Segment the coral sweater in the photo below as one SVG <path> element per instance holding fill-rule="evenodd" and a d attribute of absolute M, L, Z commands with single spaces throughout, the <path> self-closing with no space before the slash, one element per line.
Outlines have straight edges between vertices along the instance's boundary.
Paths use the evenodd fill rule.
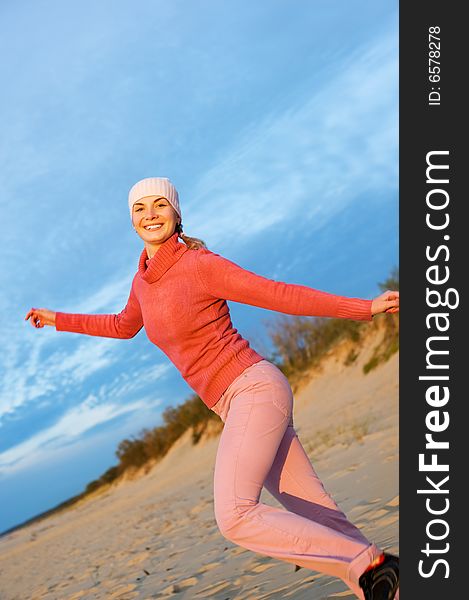
<path fill-rule="evenodd" d="M 274 281 L 243 269 L 234 263 L 206 249 L 191 250 L 179 241 L 176 233 L 162 244 L 150 261 L 144 248 L 142 252 L 126 306 L 119 314 L 94 315 L 56 312 L 56 329 L 103 337 L 132 338 L 144 326 L 148 338 L 165 353 L 178 369 L 191 388 L 197 393 L 210 409 L 231 383 L 247 367 L 263 359 L 233 327 L 226 299 L 294 315 L 319 316 L 365 320 L 371 320 L 371 300 L 349 298 L 319 291 L 305 286 Z"/>

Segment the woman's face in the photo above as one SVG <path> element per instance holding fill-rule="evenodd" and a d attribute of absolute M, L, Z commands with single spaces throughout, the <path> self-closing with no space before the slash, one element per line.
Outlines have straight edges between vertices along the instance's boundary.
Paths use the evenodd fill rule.
<path fill-rule="evenodd" d="M 156 251 L 160 245 L 173 235 L 177 224 L 180 220 L 178 215 L 165 197 L 152 195 L 138 200 L 132 207 L 132 222 L 135 229 L 147 248 Z"/>

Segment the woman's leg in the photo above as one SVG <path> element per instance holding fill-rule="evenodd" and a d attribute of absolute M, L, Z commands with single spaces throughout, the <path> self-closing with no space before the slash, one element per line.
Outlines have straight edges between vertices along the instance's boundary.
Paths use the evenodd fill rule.
<path fill-rule="evenodd" d="M 281 442 L 270 471 L 264 483 L 264 487 L 288 510 L 316 522 L 323 524 L 365 544 L 370 544 L 366 537 L 347 518 L 324 488 L 311 463 L 295 431 L 292 419 Z"/>
<path fill-rule="evenodd" d="M 362 543 L 369 547 L 370 543 L 357 527 L 350 522 L 331 497 L 325 490 L 310 461 L 296 433 L 291 419 L 280 445 L 271 469 L 264 483 L 264 487 L 289 511 L 326 526 Z M 348 585 L 358 597 L 362 598 L 362 592 L 357 583 L 357 574 L 344 579 Z M 361 572 L 358 572 L 358 578 L 363 570 L 360 565 Z"/>
<path fill-rule="evenodd" d="M 342 532 L 330 514 L 327 525 L 300 514 L 267 505 L 259 502 L 261 490 L 271 471 L 291 421 L 293 398 L 289 383 L 280 371 L 272 364 L 263 361 L 250 368 L 232 384 L 228 390 L 231 402 L 218 450 L 215 468 L 215 515 L 221 532 L 227 539 L 256 552 L 342 578 L 357 595 L 362 598 L 358 585 L 358 578 L 374 558 L 381 553 L 364 538 L 356 535 L 355 528 Z"/>

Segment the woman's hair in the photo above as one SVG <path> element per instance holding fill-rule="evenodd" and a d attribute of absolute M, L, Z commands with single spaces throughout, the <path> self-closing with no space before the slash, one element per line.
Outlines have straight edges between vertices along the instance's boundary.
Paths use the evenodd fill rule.
<path fill-rule="evenodd" d="M 179 236 L 183 241 L 189 249 L 196 250 L 202 248 L 206 248 L 206 245 L 204 241 L 198 238 L 186 236 L 182 231 L 182 227 L 179 222 L 176 226 L 175 230 L 179 235 Z"/>

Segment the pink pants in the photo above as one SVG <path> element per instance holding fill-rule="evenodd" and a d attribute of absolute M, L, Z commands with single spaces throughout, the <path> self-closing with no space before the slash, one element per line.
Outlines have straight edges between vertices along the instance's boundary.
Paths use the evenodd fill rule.
<path fill-rule="evenodd" d="M 265 359 L 247 368 L 234 380 L 213 408 L 225 423 L 217 454 L 214 478 L 214 499 L 216 520 L 222 534 L 231 541 L 255 552 L 273 557 L 310 569 L 342 578 L 359 599 L 364 598 L 357 580 L 366 568 L 381 552 L 375 545 L 370 543 L 355 526 L 351 524 L 324 489 L 309 460 L 295 432 L 292 419 L 293 397 L 288 380 L 276 366 Z M 259 501 L 263 485 L 286 509 L 272 507 Z"/>

